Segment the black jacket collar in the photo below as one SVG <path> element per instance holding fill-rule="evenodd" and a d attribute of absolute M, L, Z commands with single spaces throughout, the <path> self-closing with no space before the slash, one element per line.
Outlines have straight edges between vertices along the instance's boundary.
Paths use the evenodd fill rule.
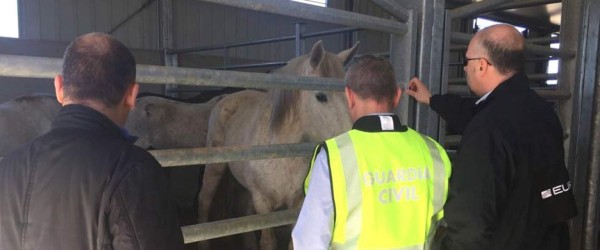
<path fill-rule="evenodd" d="M 366 132 L 403 132 L 407 131 L 407 127 L 401 124 L 399 117 L 393 114 L 383 114 L 379 115 L 373 114 L 372 115 L 368 115 L 361 117 L 357 120 L 355 122 L 352 129 L 358 130 Z M 383 130 L 380 116 L 391 117 L 393 124 L 393 130 Z"/>
<path fill-rule="evenodd" d="M 76 104 L 73 104 L 62 107 L 52 125 L 52 129 L 76 129 L 88 131 L 95 134 L 100 134 L 125 140 L 133 143 L 138 138 L 128 135 L 126 130 L 118 126 L 103 114 L 87 106 Z"/>
<path fill-rule="evenodd" d="M 476 112 L 477 112 L 484 108 L 487 104 L 491 102 L 496 98 L 510 94 L 510 93 L 527 91 L 530 89 L 529 84 L 529 80 L 527 76 L 522 72 L 518 72 L 497 86 L 490 94 L 486 99 L 474 107 Z"/>

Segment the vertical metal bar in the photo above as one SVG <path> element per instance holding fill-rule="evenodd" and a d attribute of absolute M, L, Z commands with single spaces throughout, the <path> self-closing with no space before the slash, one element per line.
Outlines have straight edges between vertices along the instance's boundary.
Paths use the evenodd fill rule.
<path fill-rule="evenodd" d="M 592 136 L 598 137 L 598 118 L 599 87 L 597 82 L 599 58 L 598 51 L 600 42 L 598 37 L 600 32 L 600 3 L 596 0 L 571 0 L 562 2 L 561 48 L 577 51 L 575 58 L 562 58 L 559 90 L 573 92 L 573 98 L 561 103 L 559 111 L 566 129 L 570 134 L 568 148 L 568 167 L 574 183 L 573 188 L 579 215 L 571 221 L 571 249 L 593 250 L 598 248 L 597 208 L 598 204 L 598 172 L 599 164 L 598 141 L 593 140 Z"/>
<path fill-rule="evenodd" d="M 450 35 L 452 31 L 452 17 L 450 11 L 446 10 L 444 13 L 444 20 L 445 18 L 444 27 L 444 40 L 442 62 L 442 73 L 441 78 L 440 95 L 448 92 L 449 65 L 450 57 Z M 438 119 L 438 140 L 441 145 L 445 145 L 445 139 L 446 124 L 443 119 Z"/>
<path fill-rule="evenodd" d="M 417 15 L 410 9 L 409 21 L 406 24 L 408 30 L 406 34 L 401 36 L 394 34 L 390 34 L 390 59 L 393 65 L 396 75 L 396 81 L 400 84 L 399 88 L 404 89 L 407 82 L 415 74 L 415 66 L 417 42 Z M 413 120 L 409 111 L 412 110 L 408 98 L 401 98 L 400 103 L 396 109 L 396 112 L 399 116 L 402 123 L 409 124 Z"/>
<path fill-rule="evenodd" d="M 160 0 L 160 15 L 161 31 L 159 35 L 160 37 L 162 46 L 161 49 L 164 53 L 165 66 L 177 66 L 177 56 L 172 54 L 166 53 L 167 49 L 173 49 L 173 23 L 172 16 L 173 12 L 172 5 L 172 0 Z M 178 85 L 176 84 L 165 84 L 165 95 L 176 97 L 179 95 L 177 91 Z"/>
<path fill-rule="evenodd" d="M 295 23 L 295 56 L 298 57 L 304 54 L 304 40 L 302 39 L 302 35 L 304 31 L 304 23 L 298 22 L 299 23 Z"/>
<path fill-rule="evenodd" d="M 223 68 L 226 70 L 228 69 L 229 63 L 229 49 L 230 48 L 226 47 L 224 49 L 224 54 L 223 58 L 224 66 Z"/>
<path fill-rule="evenodd" d="M 418 67 L 418 76 L 425 82 L 429 84 L 429 88 L 432 94 L 437 94 L 441 93 L 444 81 L 443 74 L 443 68 L 448 65 L 443 63 L 444 57 L 444 53 L 448 48 L 445 43 L 445 39 L 444 34 L 447 20 L 445 18 L 445 0 L 425 0 L 423 3 L 423 8 L 420 28 L 421 34 L 428 34 L 419 36 L 420 41 Z M 439 116 L 427 106 L 422 105 L 418 105 L 416 110 L 417 118 L 415 126 L 419 131 L 428 135 L 437 140 L 439 140 L 444 133 L 439 131 Z"/>
<path fill-rule="evenodd" d="M 589 250 L 594 249 L 598 249 L 600 246 L 598 237 L 600 229 L 598 226 L 600 219 L 599 203 L 600 199 L 598 191 L 600 188 L 600 63 L 598 63 L 596 67 L 596 78 L 594 100 L 594 112 L 592 128 L 592 140 L 590 163 L 588 166 L 589 170 L 587 183 L 588 185 L 586 194 L 587 198 L 586 206 L 584 215 L 586 218 L 585 224 L 584 249 Z M 600 57 L 600 50 L 599 52 L 597 57 Z"/>

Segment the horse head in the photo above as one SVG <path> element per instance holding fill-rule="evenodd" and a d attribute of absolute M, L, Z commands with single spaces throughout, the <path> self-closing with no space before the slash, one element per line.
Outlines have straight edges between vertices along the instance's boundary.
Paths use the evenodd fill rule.
<path fill-rule="evenodd" d="M 350 129 L 351 125 L 346 99 L 343 91 L 287 90 L 271 90 L 271 97 L 275 99 L 271 123 L 272 131 L 284 131 L 294 123 L 299 122 L 299 127 L 302 131 L 304 141 L 321 141 L 339 134 Z M 309 54 L 290 60 L 286 66 L 276 70 L 272 73 L 281 74 L 320 77 L 325 77 L 343 79 L 344 75 L 344 65 L 351 61 L 358 49 L 358 43 L 351 48 L 336 54 L 325 51 L 322 42 L 318 41 L 313 46 Z"/>

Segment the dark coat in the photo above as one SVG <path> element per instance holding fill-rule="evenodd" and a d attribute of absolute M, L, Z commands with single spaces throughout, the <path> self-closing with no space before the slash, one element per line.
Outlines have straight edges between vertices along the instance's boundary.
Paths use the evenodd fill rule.
<path fill-rule="evenodd" d="M 178 224 L 175 208 L 168 195 L 168 181 L 164 171 L 156 160 L 147 152 L 133 145 L 121 129 L 101 113 L 82 105 L 69 105 L 62 108 L 54 122 L 50 132 L 34 140 L 22 148 L 10 154 L 0 162 L 0 250 L 38 249 L 53 250 L 112 249 L 181 249 L 183 245 L 182 234 Z"/>
<path fill-rule="evenodd" d="M 442 249 L 486 249 L 536 250 L 569 249 L 569 234 L 566 221 L 577 214 L 569 176 L 565 165 L 563 143 L 563 131 L 558 118 L 551 105 L 529 88 L 527 78 L 523 73 L 518 73 L 498 86 L 483 102 L 475 106 L 473 100 L 464 100 L 452 95 L 435 95 L 430 100 L 431 108 L 438 112 L 456 131 L 463 132 L 463 137 L 453 164 L 453 173 L 450 181 L 448 199 L 444 207 L 447 230 L 441 241 Z"/>

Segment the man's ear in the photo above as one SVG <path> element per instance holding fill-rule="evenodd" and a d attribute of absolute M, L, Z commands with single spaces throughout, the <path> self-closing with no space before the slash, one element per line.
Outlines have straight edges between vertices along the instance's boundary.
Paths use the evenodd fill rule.
<path fill-rule="evenodd" d="M 355 104 L 355 96 L 354 92 L 347 87 L 345 87 L 345 92 L 347 103 L 350 110 Z"/>
<path fill-rule="evenodd" d="M 136 100 L 137 96 L 139 92 L 139 84 L 137 83 L 132 83 L 128 88 L 126 92 L 125 99 L 125 103 L 126 107 L 130 110 L 132 110 L 135 108 Z"/>
<path fill-rule="evenodd" d="M 58 102 L 62 105 L 64 102 L 64 94 L 63 81 L 63 77 L 60 75 L 56 75 L 54 79 L 54 85 L 56 98 Z"/>
<path fill-rule="evenodd" d="M 479 70 L 479 74 L 484 75 L 488 72 L 490 66 L 486 60 L 479 60 L 480 62 Z"/>
<path fill-rule="evenodd" d="M 392 109 L 396 107 L 398 106 L 396 105 L 398 105 L 402 94 L 402 90 L 399 88 L 398 87 L 392 103 L 393 105 L 392 104 Z"/>

